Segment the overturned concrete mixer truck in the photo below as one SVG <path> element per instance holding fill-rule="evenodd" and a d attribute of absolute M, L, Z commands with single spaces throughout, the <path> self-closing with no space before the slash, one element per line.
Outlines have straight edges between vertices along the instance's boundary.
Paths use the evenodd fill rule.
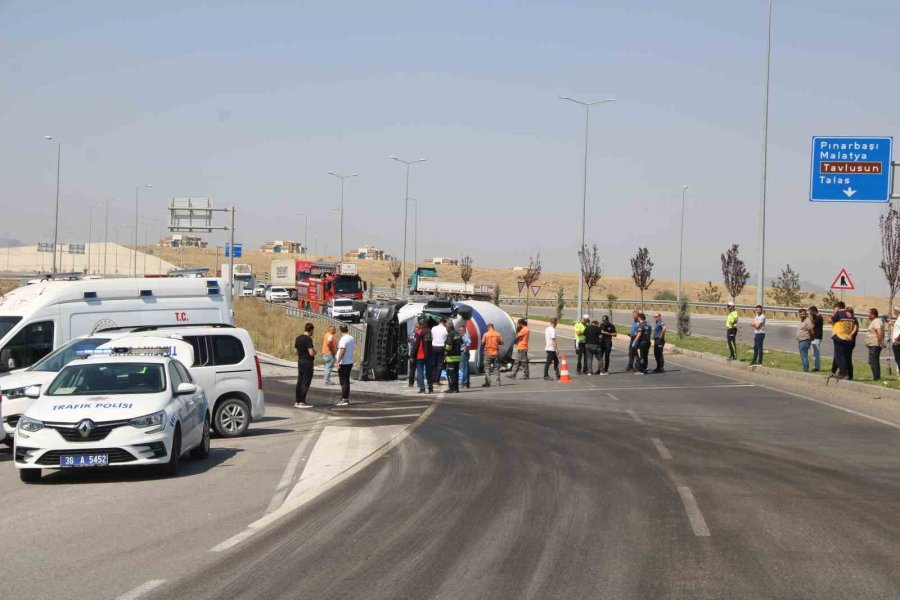
<path fill-rule="evenodd" d="M 408 375 L 410 338 L 420 317 L 426 318 L 429 327 L 436 325 L 444 317 L 457 328 L 464 324 L 472 340 L 472 347 L 470 351 L 470 368 L 472 373 L 483 373 L 483 353 L 480 348 L 480 341 L 489 324 L 493 324 L 496 330 L 503 338 L 504 344 L 501 348 L 501 362 L 509 362 L 514 345 L 516 323 L 510 315 L 491 303 L 483 301 L 453 301 L 447 298 L 433 297 L 412 302 L 400 301 L 379 304 L 368 307 L 366 317 L 366 340 L 360 376 L 364 380 L 395 380 Z"/>

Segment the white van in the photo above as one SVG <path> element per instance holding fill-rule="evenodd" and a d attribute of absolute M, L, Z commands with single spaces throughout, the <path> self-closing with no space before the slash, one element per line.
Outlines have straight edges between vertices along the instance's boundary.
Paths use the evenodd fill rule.
<path fill-rule="evenodd" d="M 0 297 L 0 375 L 6 372 L 31 366 L 56 348 L 74 338 L 112 327 L 190 324 L 233 324 L 231 299 L 224 293 L 221 279 L 171 278 L 142 278 L 75 281 L 44 281 L 14 290 Z"/>

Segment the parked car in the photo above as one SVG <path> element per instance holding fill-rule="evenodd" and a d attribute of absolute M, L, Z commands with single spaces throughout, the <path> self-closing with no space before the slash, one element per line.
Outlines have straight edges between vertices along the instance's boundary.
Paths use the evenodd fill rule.
<path fill-rule="evenodd" d="M 105 330 L 76 340 L 55 352 L 33 367 L 0 379 L 4 397 L 1 405 L 3 429 L 12 436 L 18 421 L 34 401 L 24 394 L 29 387 L 45 388 L 62 368 L 80 356 L 96 350 L 109 351 L 114 348 L 129 347 L 168 346 L 179 340 L 191 345 L 193 356 L 184 359 L 194 380 L 205 390 L 209 405 L 210 421 L 216 433 L 223 437 L 236 437 L 244 434 L 252 421 L 262 418 L 265 414 L 265 403 L 260 366 L 249 333 L 244 329 L 223 325 L 156 326 Z"/>
<path fill-rule="evenodd" d="M 258 283 L 253 292 L 255 297 L 264 297 L 268 286 L 263 283 Z"/>
<path fill-rule="evenodd" d="M 178 475 L 180 457 L 188 451 L 194 459 L 208 458 L 210 448 L 210 424 L 204 391 L 192 381 L 191 375 L 179 360 L 167 354 L 118 352 L 108 356 L 93 355 L 68 363 L 43 392 L 34 386 L 26 392 L 35 401 L 18 421 L 14 449 L 14 463 L 23 482 L 30 483 L 40 480 L 42 469 L 99 468 L 110 466 L 131 466 L 158 465 L 170 476 Z"/>
<path fill-rule="evenodd" d="M 360 322 L 361 316 L 360 311 L 355 308 L 353 299 L 349 298 L 334 298 L 329 304 L 327 308 L 327 315 L 332 318 L 343 320 L 349 320 L 355 323 Z"/>
<path fill-rule="evenodd" d="M 271 302 L 284 302 L 290 300 L 290 296 L 288 292 L 285 288 L 277 286 L 272 286 L 266 291 L 265 296 L 266 301 Z"/>

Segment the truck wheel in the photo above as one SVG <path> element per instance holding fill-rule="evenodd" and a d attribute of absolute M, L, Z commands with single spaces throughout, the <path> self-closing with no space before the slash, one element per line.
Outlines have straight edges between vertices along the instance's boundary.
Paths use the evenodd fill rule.
<path fill-rule="evenodd" d="M 238 398 L 226 398 L 217 402 L 214 413 L 214 423 L 216 432 L 221 436 L 225 438 L 231 438 L 240 436 L 244 434 L 249 426 L 250 418 L 250 411 L 246 402 Z"/>
<path fill-rule="evenodd" d="M 190 454 L 192 459 L 205 459 L 209 456 L 210 450 L 210 426 L 209 417 L 207 416 L 204 420 L 202 441 L 198 446 L 191 450 Z"/>
<path fill-rule="evenodd" d="M 27 469 L 19 469 L 19 473 L 20 481 L 24 483 L 35 483 L 39 481 L 41 477 L 41 469 L 36 469 L 31 468 Z"/>

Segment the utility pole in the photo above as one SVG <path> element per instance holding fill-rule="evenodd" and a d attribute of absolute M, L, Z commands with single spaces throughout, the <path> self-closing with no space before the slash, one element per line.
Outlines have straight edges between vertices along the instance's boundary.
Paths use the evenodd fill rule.
<path fill-rule="evenodd" d="M 765 253 L 766 200 L 767 190 L 767 144 L 769 120 L 770 67 L 771 57 L 772 27 L 773 0 L 769 0 L 768 11 L 767 45 L 765 79 L 765 99 L 764 106 L 761 189 L 761 198 L 759 212 L 759 245 L 757 285 L 757 304 L 765 306 L 765 275 L 764 271 Z"/>
<path fill-rule="evenodd" d="M 401 297 L 407 296 L 406 274 L 406 266 L 408 227 L 409 182 L 410 170 L 410 165 L 426 161 L 425 157 L 414 161 L 406 161 L 391 154 L 390 158 L 406 165 L 406 183 L 404 199 L 404 221 L 403 244 L 403 254 L 401 264 Z"/>
<path fill-rule="evenodd" d="M 59 217 L 59 200 L 60 178 L 61 150 L 61 143 L 50 135 L 46 135 L 44 138 L 55 143 L 58 145 L 57 160 L 56 193 L 55 208 L 54 233 L 53 246 L 53 258 L 52 273 L 57 274 L 57 249 L 58 239 Z"/>
<path fill-rule="evenodd" d="M 585 248 L 586 206 L 586 198 L 588 167 L 589 133 L 589 112 L 591 107 L 595 105 L 607 103 L 616 101 L 614 99 L 609 99 L 593 102 L 585 102 L 574 99 L 570 97 L 564 96 L 559 99 L 571 101 L 584 107 L 585 109 L 585 140 L 584 155 L 583 188 L 582 215 L 581 220 L 581 242 L 579 248 L 579 255 Z M 583 313 L 583 298 L 584 274 L 583 261 L 579 260 L 578 306 L 578 320 Z"/>

